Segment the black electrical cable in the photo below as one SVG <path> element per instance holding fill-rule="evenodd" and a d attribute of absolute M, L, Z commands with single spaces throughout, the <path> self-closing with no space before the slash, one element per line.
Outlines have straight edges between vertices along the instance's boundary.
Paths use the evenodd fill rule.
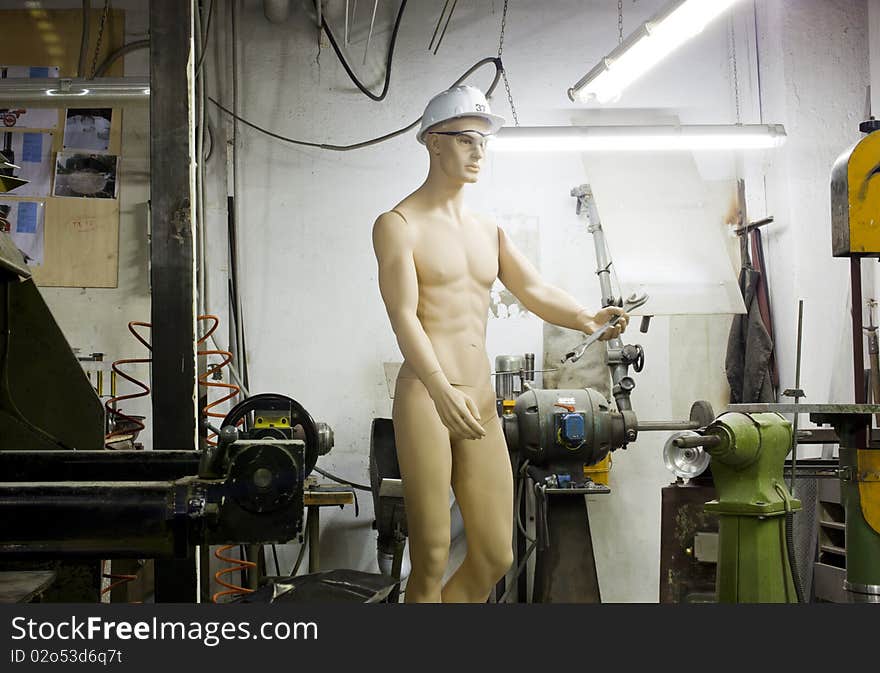
<path fill-rule="evenodd" d="M 785 515 L 785 531 L 786 551 L 789 561 L 791 575 L 795 590 L 797 603 L 806 603 L 804 596 L 800 575 L 798 569 L 797 560 L 795 550 L 793 529 L 794 527 L 794 511 L 788 511 Z"/>
<path fill-rule="evenodd" d="M 322 25 L 335 52 L 341 64 L 351 80 L 364 95 L 377 102 L 382 101 L 386 96 L 389 89 L 392 67 L 392 62 L 396 40 L 406 5 L 408 0 L 402 0 L 392 33 L 386 60 L 385 76 L 384 85 L 381 94 L 377 95 L 372 93 L 367 87 L 360 82 L 350 67 L 340 49 L 324 17 L 322 17 Z"/>
<path fill-rule="evenodd" d="M 97 68 L 94 73 L 89 79 L 93 79 L 104 76 L 105 73 L 115 61 L 129 53 L 140 49 L 149 48 L 151 42 L 147 39 L 132 42 L 121 47 L 108 56 Z"/>
<path fill-rule="evenodd" d="M 303 537 L 303 538 L 297 558 L 293 567 L 288 576 L 295 576 L 301 566 L 309 540 L 307 535 Z M 310 515 L 308 509 L 307 511 L 304 527 L 307 531 L 308 529 Z"/>
<path fill-rule="evenodd" d="M 320 149 L 334 151 L 348 151 L 362 148 L 380 143 L 405 133 L 414 128 L 420 123 L 421 117 L 405 127 L 376 138 L 348 145 L 338 145 L 305 141 L 290 138 L 276 133 L 259 126 L 236 114 L 224 106 L 212 97 L 207 98 L 221 110 L 239 122 L 264 134 L 284 142 L 302 146 L 314 147 Z M 486 98 L 491 96 L 499 81 L 503 70 L 503 65 L 501 59 L 494 57 L 488 57 L 479 61 L 470 68 L 449 87 L 457 86 L 479 68 L 490 63 L 496 66 L 495 77 L 486 92 Z"/>
<path fill-rule="evenodd" d="M 11 280 L 3 283 L 5 290 L 5 313 L 4 348 L 2 368 L 2 389 L 0 389 L 0 401 L 6 402 L 10 408 L 11 416 L 22 424 L 29 430 L 46 440 L 66 450 L 74 450 L 47 431 L 35 425 L 24 416 L 15 403 L 11 391 L 8 375 L 10 352 L 10 344 L 12 336 L 11 323 L 12 318 L 11 309 L 11 295 L 10 286 Z"/>
<path fill-rule="evenodd" d="M 313 469 L 320 474 L 338 483 L 351 486 L 356 489 L 365 491 L 372 492 L 372 487 L 347 480 L 336 476 L 316 466 Z"/>
<path fill-rule="evenodd" d="M 520 510 L 520 504 L 526 495 L 524 488 L 529 461 L 527 458 L 523 463 L 519 471 L 519 475 L 516 495 L 515 499 L 516 507 L 516 520 L 518 527 L 524 538 L 530 542 L 535 542 L 535 539 L 529 536 L 523 523 Z"/>
<path fill-rule="evenodd" d="M 516 585 L 516 581 L 525 570 L 529 558 L 536 548 L 537 546 L 537 542 L 533 540 L 523 559 L 518 566 L 513 577 L 510 585 L 502 596 L 498 599 L 497 603 L 504 603 Z"/>
<path fill-rule="evenodd" d="M 344 479 L 315 466 L 313 469 L 320 474 L 338 483 L 350 486 L 355 489 L 352 493 L 354 498 L 355 512 L 355 517 L 359 517 L 359 505 L 356 490 L 361 490 L 369 492 L 373 492 L 371 487 Z"/>

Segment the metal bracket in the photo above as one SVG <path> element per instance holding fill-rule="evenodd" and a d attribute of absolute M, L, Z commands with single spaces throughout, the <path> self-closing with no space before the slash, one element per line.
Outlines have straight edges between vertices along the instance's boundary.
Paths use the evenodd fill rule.
<path fill-rule="evenodd" d="M 860 472 L 856 469 L 850 466 L 845 466 L 840 468 L 838 473 L 841 480 L 850 482 L 861 483 L 876 483 L 880 482 L 880 472 L 868 471 Z"/>

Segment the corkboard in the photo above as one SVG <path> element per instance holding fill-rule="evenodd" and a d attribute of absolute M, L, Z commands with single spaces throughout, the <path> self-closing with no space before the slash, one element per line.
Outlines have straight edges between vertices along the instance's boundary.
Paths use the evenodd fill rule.
<path fill-rule="evenodd" d="M 119 199 L 100 199 L 49 197 L 37 200 L 45 202 L 44 243 L 44 264 L 32 269 L 35 282 L 42 286 L 81 287 L 117 287 L 118 277 Z M 11 65 L 60 67 L 60 77 L 76 77 L 81 39 L 82 15 L 80 10 L 62 10 L 28 9 L 0 11 L 0 23 L 3 27 L 3 40 L 0 44 L 0 64 Z M 124 11 L 111 9 L 105 26 L 97 61 L 99 65 L 115 50 L 124 44 Z M 85 68 L 91 73 L 102 10 L 93 8 L 90 17 L 89 45 Z M 121 156 L 122 109 L 116 107 L 113 112 L 108 153 Z M 62 150 L 65 111 L 59 109 L 58 129 L 44 131 L 53 133 L 53 162 L 56 153 Z M 123 77 L 123 60 L 119 59 L 104 76 Z M 4 199 L 18 200 L 13 192 L 4 195 Z M 121 167 L 116 181 L 123 179 Z"/>

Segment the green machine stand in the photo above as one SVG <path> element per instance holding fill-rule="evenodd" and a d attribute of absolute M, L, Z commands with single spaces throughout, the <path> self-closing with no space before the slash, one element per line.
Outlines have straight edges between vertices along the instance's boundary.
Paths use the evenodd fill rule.
<path fill-rule="evenodd" d="M 729 407 L 732 412 L 719 417 L 706 431 L 707 436 L 686 438 L 691 446 L 704 445 L 705 451 L 712 454 L 712 469 L 719 491 L 728 478 L 727 457 L 717 460 L 717 453 L 734 439 L 737 453 L 742 445 L 747 452 L 755 437 L 738 418 L 751 418 L 759 427 L 758 434 L 765 440 L 772 436 L 764 423 L 788 423 L 777 414 L 807 413 L 815 424 L 833 426 L 839 445 L 839 474 L 843 504 L 845 509 L 846 577 L 844 586 L 850 602 L 880 604 L 880 444 L 870 432 L 872 415 L 880 413 L 880 405 L 850 404 L 736 404 Z M 783 452 L 779 454 L 779 471 L 773 473 L 773 478 L 781 484 Z M 710 503 L 720 513 L 728 509 L 722 497 L 717 503 Z M 781 436 L 770 441 L 773 445 L 780 444 L 779 452 L 785 440 Z M 727 548 L 723 540 L 721 546 Z"/>
<path fill-rule="evenodd" d="M 745 414 L 741 413 L 725 413 L 706 428 L 705 435 L 676 440 L 677 446 L 701 446 L 711 457 L 711 468 L 718 499 L 705 504 L 705 510 L 719 516 L 719 543 L 717 573 L 717 598 L 720 603 L 797 603 L 798 599 L 788 555 L 786 532 L 786 514 L 801 510 L 801 503 L 790 495 L 783 478 L 784 461 L 791 448 L 792 425 L 778 413 Z"/>

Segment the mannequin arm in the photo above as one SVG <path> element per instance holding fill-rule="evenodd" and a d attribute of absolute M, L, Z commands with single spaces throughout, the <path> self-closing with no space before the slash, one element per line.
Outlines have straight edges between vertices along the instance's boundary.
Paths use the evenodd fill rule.
<path fill-rule="evenodd" d="M 413 253 L 413 232 L 411 226 L 395 215 L 386 213 L 378 218 L 373 229 L 373 244 L 378 263 L 380 291 L 402 354 L 424 385 L 434 403 L 442 422 L 453 434 L 474 440 L 486 435 L 479 421 L 479 412 L 473 400 L 450 384 L 441 367 L 432 345 L 417 315 L 419 288 Z"/>
<path fill-rule="evenodd" d="M 592 314 L 565 291 L 545 282 L 531 263 L 512 243 L 499 226 L 498 230 L 499 250 L 499 278 L 505 286 L 528 310 L 548 323 L 590 334 L 595 331 L 615 315 L 622 315 L 617 327 L 608 330 L 603 336 L 602 340 L 614 338 L 625 330 L 628 317 L 622 310 L 616 307 L 608 307 Z"/>
<path fill-rule="evenodd" d="M 434 376 L 441 382 L 448 383 L 431 344 L 417 316 L 418 296 L 418 283 L 413 254 L 412 228 L 398 217 L 386 213 L 378 218 L 373 229 L 373 244 L 379 268 L 379 287 L 394 332 L 403 356 L 426 387 Z"/>

